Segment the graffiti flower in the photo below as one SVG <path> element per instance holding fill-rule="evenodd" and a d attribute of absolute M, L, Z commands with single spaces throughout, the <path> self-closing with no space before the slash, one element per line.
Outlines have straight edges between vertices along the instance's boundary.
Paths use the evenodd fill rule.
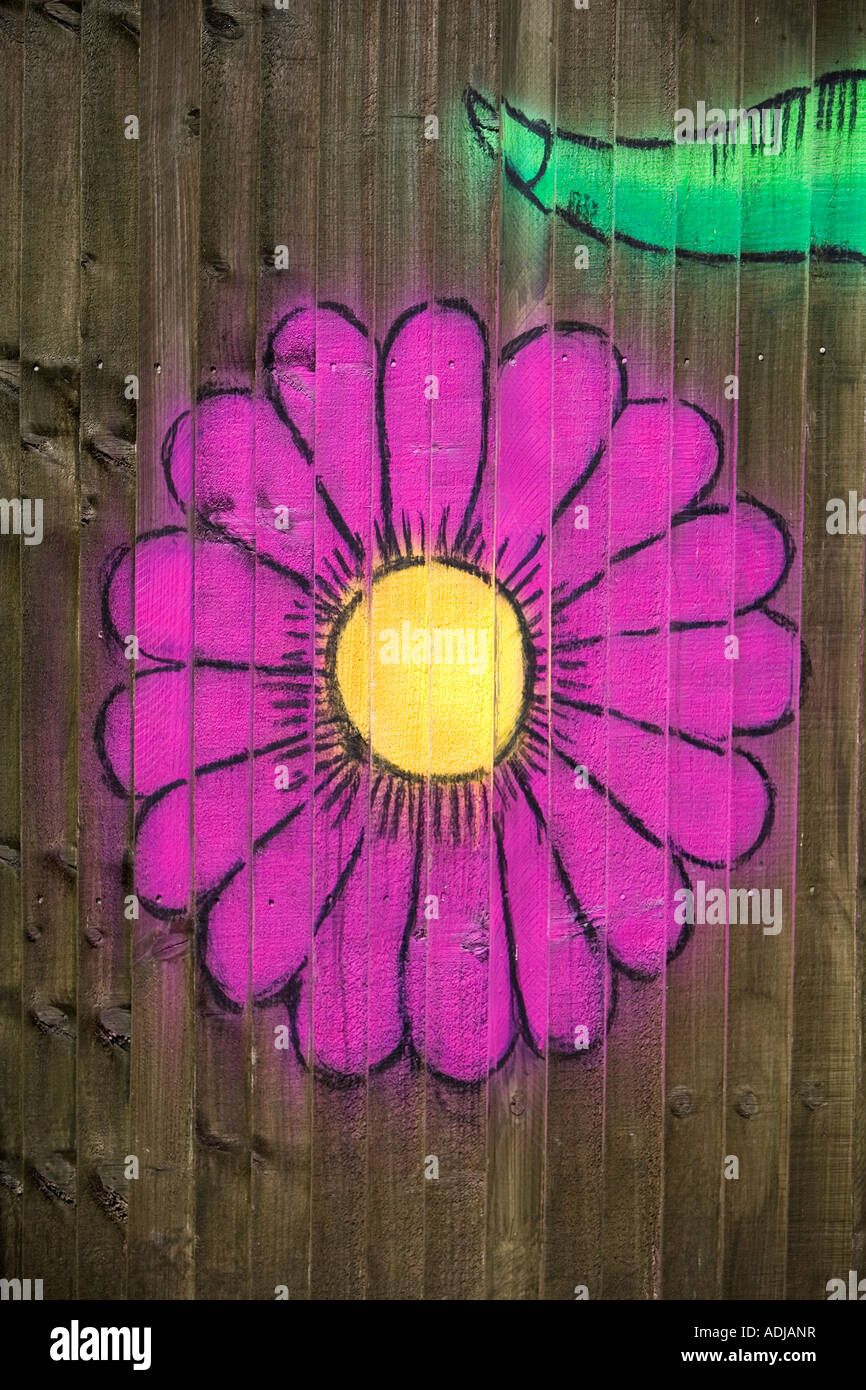
<path fill-rule="evenodd" d="M 523 1035 L 528 1046 L 580 1054 L 600 1039 L 614 1003 L 616 972 L 650 979 L 685 942 L 673 905 L 690 865 L 722 867 L 750 856 L 772 828 L 773 788 L 760 762 L 740 741 L 790 720 L 799 687 L 800 649 L 792 623 L 767 605 L 786 578 L 794 552 L 781 518 L 748 496 L 731 506 L 709 500 L 722 468 L 722 432 L 703 410 L 683 402 L 628 401 L 625 366 L 601 331 L 571 322 L 528 332 L 503 348 L 495 383 L 485 326 L 462 300 L 409 308 L 379 346 L 349 311 L 333 303 L 289 312 L 271 334 L 263 364 L 264 389 L 212 392 L 176 420 L 164 443 L 163 465 L 178 524 L 139 538 L 134 552 L 110 557 L 104 594 L 107 633 L 120 641 L 135 597 L 134 779 L 129 691 L 121 685 L 108 696 L 95 733 L 113 790 L 136 797 L 136 886 L 144 908 L 159 919 L 188 915 L 193 891 L 201 961 L 224 1007 L 265 1002 L 286 1009 L 298 1053 L 331 1078 L 357 1077 L 411 1049 L 434 1071 L 463 1083 L 484 1077 Z"/>

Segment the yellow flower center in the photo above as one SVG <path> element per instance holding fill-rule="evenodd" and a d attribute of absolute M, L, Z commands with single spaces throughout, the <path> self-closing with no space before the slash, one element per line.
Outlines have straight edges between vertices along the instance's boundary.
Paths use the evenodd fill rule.
<path fill-rule="evenodd" d="M 450 563 L 436 560 L 398 565 L 375 578 L 369 598 L 361 594 L 345 609 L 336 632 L 332 669 L 345 712 L 377 760 L 404 774 L 465 779 L 487 773 L 511 744 L 523 712 L 530 678 L 521 615 L 511 600 L 482 575 Z"/>

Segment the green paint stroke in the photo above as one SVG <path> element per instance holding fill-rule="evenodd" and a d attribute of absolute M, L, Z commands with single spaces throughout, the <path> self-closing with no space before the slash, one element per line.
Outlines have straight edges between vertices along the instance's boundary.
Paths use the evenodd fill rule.
<path fill-rule="evenodd" d="M 765 143 L 758 120 L 715 127 L 716 140 L 675 143 L 673 126 L 669 137 L 607 141 L 552 126 L 503 102 L 501 112 L 471 87 L 464 94 L 464 103 L 474 140 L 487 155 L 497 159 L 501 145 L 508 182 L 542 213 L 556 212 L 574 230 L 599 240 L 615 239 L 645 251 L 715 262 L 734 260 L 799 261 L 811 252 L 829 259 L 866 263 L 866 98 L 858 105 L 858 88 L 866 79 L 866 69 L 825 73 L 812 87 L 793 88 L 755 104 L 750 110 L 779 112 L 779 137 Z"/>

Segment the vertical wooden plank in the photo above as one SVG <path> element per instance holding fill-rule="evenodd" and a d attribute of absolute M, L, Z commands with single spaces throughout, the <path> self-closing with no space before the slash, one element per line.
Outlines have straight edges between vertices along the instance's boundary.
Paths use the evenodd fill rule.
<path fill-rule="evenodd" d="M 332 705 L 319 697 L 315 718 L 317 804 L 313 836 L 315 933 L 310 954 L 309 988 L 301 1004 L 311 1008 L 310 1033 L 313 1075 L 312 1297 L 364 1298 L 367 1285 L 369 1026 L 377 1007 L 371 945 L 373 902 L 385 888 L 373 882 L 374 843 L 368 814 L 369 765 L 360 768 L 346 760 Z M 319 668 L 341 606 L 369 580 L 372 553 L 370 523 L 373 432 L 372 395 L 377 357 L 372 337 L 373 187 L 362 178 L 372 174 L 373 150 L 369 138 L 370 74 L 377 14 L 368 6 L 354 20 L 355 61 L 360 81 L 354 107 L 349 91 L 336 92 L 346 81 L 333 70 L 346 35 L 339 34 L 339 13 L 322 14 L 320 31 L 319 150 L 316 296 L 317 300 L 314 461 L 317 493 L 314 550 Z M 348 140 L 356 159 L 348 179 L 341 136 Z M 337 439 L 345 410 L 347 439 L 342 448 Z M 346 884 L 330 911 L 323 906 Z"/>
<path fill-rule="evenodd" d="M 79 200 L 79 124 L 80 28 L 77 14 L 64 23 L 45 9 L 30 7 L 26 15 L 22 198 L 20 427 L 23 447 L 21 493 L 43 507 L 42 543 L 22 547 L 22 699 L 21 758 L 22 894 L 25 943 L 23 998 L 25 1025 L 23 1080 L 25 1177 L 22 1267 L 25 1277 L 44 1277 L 46 1297 L 72 1297 L 75 1291 L 76 1117 L 75 1064 L 77 1019 L 76 883 L 78 862 L 75 728 L 78 712 L 78 620 L 77 415 L 79 391 L 78 287 L 79 219 L 69 214 Z"/>
<path fill-rule="evenodd" d="M 262 13 L 259 215 L 258 395 L 266 394 L 267 378 L 262 364 L 268 336 L 295 304 L 308 303 L 315 295 L 319 102 L 319 5 L 313 0 L 293 0 L 288 9 L 265 8 Z M 310 1297 L 310 1268 L 312 1125 L 312 1075 L 299 1067 L 295 1053 L 276 1046 L 276 1029 L 290 1023 L 285 999 L 281 1005 L 253 1010 L 253 1048 L 252 1297 L 272 1299 L 278 1286 L 284 1287 L 290 1299 Z M 290 505 L 297 533 L 310 538 L 309 566 L 312 570 L 313 476 L 304 491 L 278 500 Z M 312 882 L 312 816 L 310 807 L 295 824 L 297 835 L 290 848 Z M 287 625 L 289 652 L 303 651 L 312 660 L 311 633 L 293 622 Z M 267 481 L 271 475 L 265 450 L 257 442 L 256 474 L 263 479 L 263 496 L 269 497 Z M 313 919 L 308 894 L 290 908 L 307 917 L 304 933 L 311 948 Z M 262 627 L 263 609 L 270 596 L 256 584 L 256 627 Z M 301 761 L 311 795 L 313 763 L 311 754 Z M 253 924 L 254 948 L 262 922 L 256 909 Z M 277 264 L 277 247 L 286 247 L 287 264 Z M 261 705 L 256 692 L 253 707 L 257 719 Z"/>
<path fill-rule="evenodd" d="M 0 1066 L 6 1079 L 0 1101 L 0 1270 L 9 1277 L 28 1277 L 21 1265 L 23 1166 L 22 1137 L 22 1053 L 25 1031 L 22 1008 L 23 937 L 21 927 L 20 867 L 21 863 L 20 818 L 21 618 L 21 540 L 7 535 L 0 548 L 0 588 L 8 598 L 10 613 L 0 635 L 0 768 L 2 772 L 0 839 L 0 949 L 6 964 L 0 1003 Z M 19 320 L 21 217 L 21 171 L 24 52 L 24 1 L 9 8 L 0 31 L 0 81 L 10 125 L 2 156 L 2 181 L 6 192 L 0 211 L 6 253 L 0 311 L 0 493 L 8 500 L 20 496 L 19 379 L 20 375 Z"/>
<path fill-rule="evenodd" d="M 198 386 L 201 405 L 197 414 L 195 491 L 198 515 L 206 515 L 225 479 L 219 470 L 222 390 L 250 389 L 256 375 L 256 348 L 260 7 L 252 0 L 235 0 L 229 6 L 204 8 L 201 35 L 201 76 L 198 337 Z M 203 971 L 196 982 L 196 1299 L 239 1299 L 250 1294 L 250 1071 L 251 1066 L 250 977 L 242 997 L 227 1008 Z M 193 703 L 195 767 L 212 762 L 214 714 L 237 709 L 246 746 L 254 747 L 253 673 L 228 674 L 220 697 L 220 673 L 209 665 L 216 653 L 197 629 Z M 256 419 L 252 412 L 234 416 L 231 533 L 248 543 L 254 535 L 256 476 Z M 239 875 L 213 905 L 197 896 L 197 935 L 229 934 L 238 922 L 252 935 L 251 876 Z M 214 567 L 232 567 L 232 542 L 197 525 L 194 588 L 196 616 L 214 603 Z M 255 647 L 255 583 L 233 617 L 233 628 L 220 647 L 219 659 L 252 666 Z M 229 771 L 234 827 L 245 859 L 253 855 L 253 757 L 237 778 Z M 207 859 L 211 836 L 224 834 L 205 775 L 197 780 L 194 802 L 196 864 Z M 228 850 L 218 872 L 229 873 L 233 856 Z M 235 746 L 219 749 L 224 759 L 238 754 Z"/>
<path fill-rule="evenodd" d="M 651 1298 L 659 1295 L 662 1188 L 662 1106 L 665 972 L 663 967 L 647 982 L 622 981 L 618 987 L 615 1019 L 608 1040 L 605 1081 L 605 1180 L 603 1290 L 604 1298 Z M 646 255 L 618 242 L 614 255 L 613 340 L 627 367 L 629 400 L 670 398 L 672 379 L 673 252 Z M 660 0 L 645 0 L 618 11 L 616 139 L 666 135 L 672 130 L 676 85 L 676 36 L 674 11 Z M 640 758 L 642 786 L 667 788 L 668 736 L 642 739 L 631 724 L 610 718 L 607 723 L 606 761 L 610 790 L 615 793 L 627 768 Z M 661 727 L 667 731 L 668 669 L 667 642 L 648 645 L 641 664 L 644 699 L 662 710 Z M 617 811 L 607 807 L 607 915 L 627 888 L 628 865 L 614 859 L 617 838 L 623 834 Z M 672 210 L 673 146 L 660 149 L 648 174 L 660 203 Z M 667 588 L 650 578 L 644 594 L 644 607 L 655 615 L 640 627 L 668 629 Z M 670 512 L 662 487 L 657 486 L 646 503 L 644 534 L 668 533 Z M 667 897 L 673 869 L 667 861 L 656 866 L 657 881 L 641 883 L 644 895 Z M 622 502 L 617 516 L 610 501 L 608 555 L 612 558 L 621 543 L 614 535 L 614 525 L 622 525 Z M 669 468 L 671 435 L 661 427 L 652 449 Z M 608 614 L 608 636 L 628 629 L 616 604 Z M 614 217 L 616 226 L 616 180 L 618 166 L 629 158 L 627 148 L 619 145 L 614 156 Z M 635 449 L 638 473 L 647 468 L 646 444 L 639 434 Z M 666 843 L 666 824 L 655 832 Z M 610 499 L 623 490 L 614 483 Z M 614 658 L 608 657 L 608 682 Z"/>
<path fill-rule="evenodd" d="M 400 315 L 426 301 L 432 294 L 436 221 L 436 142 L 425 139 L 424 116 L 438 113 L 436 78 L 438 4 L 383 2 L 379 5 L 375 206 L 375 270 L 373 288 L 373 330 L 379 344 L 382 408 L 386 409 L 394 342 L 392 331 Z M 414 1059 L 407 1056 L 378 1076 L 369 1076 L 366 1159 L 370 1193 L 366 1252 L 369 1296 L 422 1298 L 431 1272 L 426 1265 L 424 1154 L 431 1152 L 425 1137 L 425 1079 Z M 401 935 L 418 930 L 412 918 L 414 894 L 426 894 L 426 872 L 420 872 L 420 887 L 413 887 L 420 837 L 426 836 L 427 796 L 423 779 L 414 787 L 411 815 L 406 787 L 378 777 L 371 765 L 369 829 L 372 855 L 369 873 L 370 947 L 372 963 L 376 928 L 372 906 L 382 891 L 376 879 L 392 884 L 397 899 L 386 915 Z M 386 560 L 380 450 L 377 440 L 371 499 L 370 552 L 374 569 Z M 370 707 L 371 747 L 395 714 L 372 690 Z M 428 490 L 431 464 L 429 447 L 419 446 L 416 464 L 421 495 Z M 423 1057 L 424 1035 L 416 1016 L 407 1022 L 414 1050 Z M 395 522 L 410 507 L 395 487 Z M 425 498 L 422 515 L 430 544 L 430 510 Z M 410 522 L 418 540 L 417 517 Z"/>
<path fill-rule="evenodd" d="M 526 622 L 539 622 L 530 639 L 538 660 L 534 715 L 540 740 L 549 739 L 550 716 L 548 658 L 550 553 L 547 545 L 520 570 L 535 541 L 525 517 L 530 513 L 540 535 L 550 535 L 551 453 L 544 440 L 525 479 L 505 440 L 532 428 L 528 416 L 537 411 L 541 421 L 550 421 L 552 380 L 542 369 L 537 387 L 527 379 L 525 400 L 507 392 L 507 373 L 522 372 L 508 347 L 525 333 L 552 326 L 553 289 L 551 255 L 553 223 L 509 192 L 502 167 L 503 211 L 500 248 L 499 354 L 502 359 L 499 404 L 499 450 L 496 489 L 496 571 L 498 582 L 511 582 L 524 601 L 540 589 L 539 608 L 525 607 Z M 487 1246 L 487 1296 L 508 1299 L 538 1298 L 540 1283 L 546 1108 L 546 1017 L 536 1017 L 532 1048 L 524 1035 L 490 1081 L 488 1095 L 489 1154 Z M 499 785 L 493 799 L 496 839 L 493 890 L 499 899 L 507 882 L 510 944 L 519 983 L 529 1009 L 546 1014 L 548 955 L 530 937 L 549 922 L 548 864 L 543 839 L 534 827 L 534 841 L 520 847 L 517 826 L 530 811 L 533 798 L 545 816 L 549 813 L 548 748 L 541 743 L 526 753 L 536 766 L 531 775 L 516 763 L 494 779 Z M 555 4 L 524 4 L 515 2 L 501 8 L 501 77 L 503 98 L 536 116 L 553 120 L 555 111 L 556 53 Z M 494 941 L 491 945 L 490 1013 L 499 1005 Z M 539 573 L 522 586 L 537 564 Z M 532 912 L 535 903 L 541 906 L 537 921 Z"/>
<path fill-rule="evenodd" d="M 79 705 L 79 930 L 78 1150 L 79 1160 L 78 1253 L 79 1290 L 86 1297 L 123 1298 L 126 1292 L 126 1233 L 128 1186 L 124 1173 L 129 1146 L 130 932 L 124 909 L 124 869 L 132 838 L 132 798 L 111 796 L 99 754 L 107 700 L 117 678 L 117 665 L 103 629 L 102 594 L 106 556 L 133 543 L 135 531 L 135 405 L 125 388 L 128 374 L 137 374 L 138 139 L 128 138 L 127 116 L 138 116 L 138 33 L 126 13 L 108 0 L 99 0 L 82 12 L 81 291 L 80 521 L 81 527 L 79 644 L 81 653 Z M 129 765 L 132 756 L 130 723 L 124 760 Z"/>
<path fill-rule="evenodd" d="M 675 1299 L 718 1298 L 720 1287 L 721 1211 L 726 944 L 725 927 L 698 926 L 667 975 L 665 1075 L 665 1182 L 664 1187 L 662 1297 Z M 726 378 L 737 371 L 738 261 L 714 264 L 679 259 L 676 264 L 673 386 L 675 400 L 695 403 L 719 426 L 722 471 L 705 502 L 731 506 L 735 493 L 736 403 L 726 389 Z M 742 40 L 741 12 L 725 2 L 707 6 L 681 4 L 677 107 L 695 112 L 698 105 L 738 107 Z M 689 638 L 676 634 L 670 650 L 671 725 L 706 739 L 708 729 L 695 696 L 695 650 Z M 731 726 L 732 664 L 727 663 L 717 697 L 725 706 L 726 739 Z M 728 874 L 689 864 L 689 878 L 728 889 Z M 705 190 L 678 176 L 678 196 L 687 200 L 705 197 Z M 739 145 L 724 149 L 724 170 L 736 169 L 743 156 Z M 712 662 L 724 662 L 724 644 L 719 635 Z M 717 576 L 730 600 L 732 573 Z M 675 160 L 688 160 L 691 151 L 676 148 Z"/>
<path fill-rule="evenodd" d="M 419 113 L 415 158 L 423 169 L 435 164 L 432 211 L 421 215 L 432 222 L 435 242 L 428 295 L 437 299 L 427 368 L 437 388 L 430 406 L 430 477 L 427 555 L 435 560 L 430 569 L 430 612 L 436 612 L 436 584 L 442 562 L 470 563 L 489 576 L 494 566 L 494 501 L 498 168 L 473 163 L 464 130 L 462 98 L 466 85 L 497 91 L 497 7 L 486 3 L 468 7 L 440 0 L 435 35 L 436 90 L 434 103 Z M 447 786 L 432 775 L 428 781 L 425 895 L 435 895 L 439 916 L 430 918 L 419 909 L 415 933 L 424 933 L 422 949 L 409 962 L 424 956 L 427 1077 L 424 1096 L 424 1298 L 428 1299 L 484 1297 L 487 1143 L 487 1069 L 499 1059 L 488 1057 L 489 1020 L 497 1006 L 489 991 L 496 951 L 491 878 L 493 835 L 485 799 L 492 805 L 492 762 L 487 754 L 483 781 Z M 480 440 L 473 431 L 455 448 L 455 416 L 463 412 L 480 424 L 486 409 L 486 456 L 470 524 L 462 523 L 476 478 Z M 462 618 L 468 625 L 491 626 L 494 609 L 493 587 L 479 585 Z M 454 1033 L 475 1041 L 474 1068 L 455 1078 L 454 1057 L 442 1043 Z M 443 739 L 461 738 L 447 707 L 431 708 L 431 750 Z M 481 358 L 488 359 L 485 406 L 472 395 L 485 388 L 478 367 Z M 424 120 L 433 114 L 439 123 L 432 141 Z M 427 1155 L 437 1157 L 438 1175 L 430 1178 Z"/>
<path fill-rule="evenodd" d="M 866 1263 L 866 1106 L 861 1102 L 866 1090 L 866 964 L 866 915 L 864 911 L 863 872 L 861 867 L 858 873 L 858 902 L 855 923 L 855 1015 L 858 1027 L 858 1044 L 855 1056 L 855 1109 L 853 1143 L 851 1268 L 862 1269 Z M 866 745 L 861 732 L 860 743 L 858 798 L 858 863 L 862 867 L 866 851 L 866 814 L 864 810 L 864 776 L 866 772 Z M 860 683 L 862 693 L 866 677 L 865 654 L 861 643 Z M 861 627 L 866 621 L 866 606 L 861 611 Z M 862 594 L 866 601 L 866 584 Z"/>
<path fill-rule="evenodd" d="M 780 1298 L 785 1286 L 789 1112 L 791 991 L 792 987 L 797 718 L 766 746 L 754 749 L 775 788 L 775 816 L 771 836 L 736 873 L 736 886 L 770 888 L 782 892 L 783 923 L 776 936 L 750 926 L 729 932 L 729 969 L 725 1153 L 739 1158 L 740 1179 L 724 1183 L 724 1297 Z M 794 204 L 790 230 L 804 256 L 799 264 L 769 266 L 743 262 L 740 279 L 739 394 L 736 489 L 774 507 L 798 538 L 801 528 L 804 421 L 804 358 L 808 304 L 809 185 L 790 189 Z M 743 99 L 767 88 L 768 55 L 772 55 L 774 90 L 811 85 L 813 72 L 812 5 L 746 3 L 743 33 L 761 36 L 744 47 Z M 799 557 L 789 581 L 773 600 L 773 609 L 796 621 L 799 607 Z M 735 670 L 735 698 L 740 678 Z"/>
<path fill-rule="evenodd" d="M 160 459 L 165 436 L 179 413 L 189 409 L 195 395 L 196 292 L 198 251 L 200 8 L 191 0 L 178 4 L 157 3 L 143 8 L 141 34 L 140 279 L 137 528 L 139 538 L 172 526 L 192 540 L 192 506 L 184 516 L 170 494 Z M 190 930 L 167 931 L 142 909 L 134 944 L 132 1003 L 131 1152 L 139 1159 L 139 1178 L 131 1186 L 129 1224 L 129 1297 L 169 1299 L 194 1296 L 195 1169 L 194 1164 L 194 958 L 189 946 Z M 154 716 L 152 704 L 147 722 L 139 713 L 137 679 L 135 706 L 135 787 L 141 798 L 148 765 L 160 743 L 190 749 L 175 833 L 192 846 L 192 591 L 181 578 L 168 617 L 171 638 L 179 634 L 181 683 Z M 135 613 L 163 613 L 165 571 L 146 562 L 142 539 L 136 549 Z M 161 891 L 157 881 L 143 881 L 141 833 L 136 848 L 136 893 L 154 903 Z M 147 867 L 160 865 L 158 853 L 149 853 Z M 191 908 L 193 888 L 191 873 L 185 895 Z"/>
<path fill-rule="evenodd" d="M 604 1073 L 605 1036 L 589 1049 L 579 1048 L 575 1038 L 572 1055 L 553 1051 L 548 1066 L 543 1298 L 575 1299 L 577 1289 L 586 1289 L 590 1300 L 599 1297 L 601 1289 L 603 1193 Z M 616 5 L 604 2 L 583 13 L 570 0 L 558 0 L 556 125 L 607 143 L 613 140 L 616 75 Z M 559 218 L 554 228 L 553 321 L 581 321 L 609 334 L 612 327 L 612 248 L 609 242 L 590 241 L 571 223 Z M 571 782 L 561 796 L 551 797 L 549 816 L 552 840 L 567 853 L 569 868 L 581 849 L 581 827 L 574 799 L 586 793 Z M 571 579 L 576 567 L 582 567 L 581 540 L 573 508 L 569 508 L 553 530 L 552 573 Z M 569 696 L 582 668 L 583 653 L 553 626 L 551 648 L 554 667 L 567 684 L 559 693 Z M 590 527 L 606 529 L 606 498 L 602 495 L 590 515 Z M 556 503 L 575 481 L 554 464 Z M 603 446 L 609 451 L 612 401 L 608 400 Z M 586 248 L 587 267 L 577 268 L 576 248 Z M 576 388 L 563 377 L 558 388 L 567 397 Z M 561 355 L 554 359 L 554 382 L 562 375 Z M 612 358 L 605 390 L 612 391 L 614 366 Z M 555 863 L 550 861 L 551 889 L 556 890 Z M 555 751 L 551 752 L 552 766 L 562 762 Z M 597 887 L 603 899 L 604 880 Z M 564 461 L 575 462 L 566 450 Z M 607 196 L 613 201 L 612 181 Z"/>
<path fill-rule="evenodd" d="M 390 1053 L 400 1049 L 399 1021 L 386 1018 L 391 1000 L 380 993 L 398 964 L 389 951 L 391 919 L 404 922 L 407 907 L 389 873 L 391 849 L 370 803 L 374 776 L 369 747 L 352 767 L 341 760 L 341 743 L 331 707 L 317 706 L 317 812 L 314 842 L 317 905 L 334 892 L 337 867 L 349 864 L 364 836 L 350 889 L 322 923 L 313 954 L 312 1027 L 317 1085 L 314 1111 L 322 1121 L 321 1152 L 336 1157 L 330 1190 L 340 1218 L 328 1242 L 318 1235 L 322 1267 L 335 1261 L 332 1239 L 340 1237 L 351 1208 L 352 1283 L 345 1296 L 384 1299 L 411 1292 L 415 1265 L 405 1216 L 419 1209 L 419 1158 L 411 1123 L 405 1134 L 393 1126 L 402 1079 L 390 1067 Z M 379 365 L 375 326 L 378 108 L 377 89 L 380 37 L 379 4 L 329 6 L 322 14 L 319 203 L 317 279 L 321 330 L 317 347 L 316 420 L 317 511 L 316 532 L 317 579 L 338 587 L 337 607 L 359 597 L 369 621 L 372 574 L 377 558 L 373 518 L 379 475 L 374 398 Z M 334 434 L 344 416 L 351 427 L 347 441 L 338 443 Z M 340 1147 L 335 1133 L 345 1115 L 348 1147 Z M 334 613 L 320 627 L 320 643 L 326 643 Z M 320 1173 L 313 1201 L 330 1180 Z M 342 1019 L 343 1046 L 334 1046 Z M 372 710 L 372 684 L 365 697 Z"/>
<path fill-rule="evenodd" d="M 382 865 L 388 853 L 370 815 L 370 752 L 361 753 L 361 766 L 349 762 L 322 685 L 316 713 L 315 795 L 318 800 L 313 839 L 316 926 L 310 993 L 314 1086 L 314 1292 L 323 1297 L 334 1278 L 344 1297 L 388 1298 L 405 1276 L 403 1232 L 396 1237 L 405 1199 L 404 1181 L 387 1142 L 371 1161 L 382 1101 L 392 1078 L 379 1078 L 382 1056 L 375 1038 L 375 1022 L 380 1009 L 376 935 L 392 889 Z M 333 600 L 338 610 L 359 594 L 366 611 L 375 553 L 371 506 L 377 476 L 374 403 L 378 356 L 375 338 L 377 76 L 379 49 L 379 6 L 374 3 L 323 6 L 320 19 L 319 153 L 316 288 L 317 303 L 315 456 L 316 482 L 315 562 L 319 604 Z M 321 670 L 336 612 L 320 610 L 317 663 Z M 359 857 L 338 903 L 321 921 L 321 911 L 357 852 Z M 339 1244 L 346 1238 L 351 1268 L 341 1272 Z M 411 1163 L 411 1183 L 417 1188 L 417 1162 Z"/>
<path fill-rule="evenodd" d="M 856 944 L 862 847 L 858 842 L 863 797 L 856 751 L 862 715 L 861 654 L 862 639 L 863 549 L 860 537 L 828 534 L 828 502 L 864 492 L 863 424 L 866 395 L 866 326 L 858 268 L 812 262 L 809 281 L 806 353 L 806 437 L 802 548 L 802 634 L 812 674 L 799 724 L 798 836 L 797 843 L 788 1241 L 786 1297 L 808 1299 L 825 1298 L 828 1279 L 846 1277 L 864 1253 L 851 1246 L 852 1198 L 863 1170 L 854 1150 L 858 1094 L 855 1038 L 858 1034 Z M 836 13 L 817 7 L 814 75 L 861 66 L 864 7 L 859 3 Z M 841 200 L 848 180 L 862 178 L 862 171 L 850 167 L 848 143 L 839 138 L 839 154 L 829 167 L 813 166 L 813 179 L 824 188 L 832 181 Z M 850 89 L 843 83 L 824 98 L 823 128 L 838 129 L 840 106 Z M 864 1229 L 854 1216 L 854 1232 Z"/>

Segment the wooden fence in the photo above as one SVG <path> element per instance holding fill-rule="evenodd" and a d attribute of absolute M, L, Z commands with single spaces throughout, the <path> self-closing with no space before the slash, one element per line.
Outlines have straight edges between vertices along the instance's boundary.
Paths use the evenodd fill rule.
<path fill-rule="evenodd" d="M 228 0 L 204 7 L 187 0 L 5 0 L 0 6 L 0 76 L 8 125 L 2 147 L 0 667 L 0 1275 L 44 1279 L 45 1298 L 824 1299 L 829 1281 L 866 1268 L 861 815 L 864 553 L 856 506 L 865 489 L 866 285 L 866 0 Z M 519 624 L 522 666 L 497 666 L 497 698 L 522 679 L 523 706 L 471 783 L 460 759 L 488 673 L 461 686 L 419 765 L 411 683 L 367 699 L 362 658 L 335 654 L 354 595 L 436 550 L 441 572 L 464 575 L 475 630 Z M 779 111 L 776 154 L 758 132 L 701 143 L 711 107 Z M 707 893 L 758 888 L 781 913 L 744 926 L 706 913 Z M 595 533 L 607 583 L 570 578 Z M 695 930 L 670 931 L 682 886 L 695 890 Z M 268 647 L 274 605 L 285 599 L 288 644 Z M 695 142 L 673 141 L 681 111 L 696 113 Z M 428 528 L 388 488 L 400 475 Z"/>

